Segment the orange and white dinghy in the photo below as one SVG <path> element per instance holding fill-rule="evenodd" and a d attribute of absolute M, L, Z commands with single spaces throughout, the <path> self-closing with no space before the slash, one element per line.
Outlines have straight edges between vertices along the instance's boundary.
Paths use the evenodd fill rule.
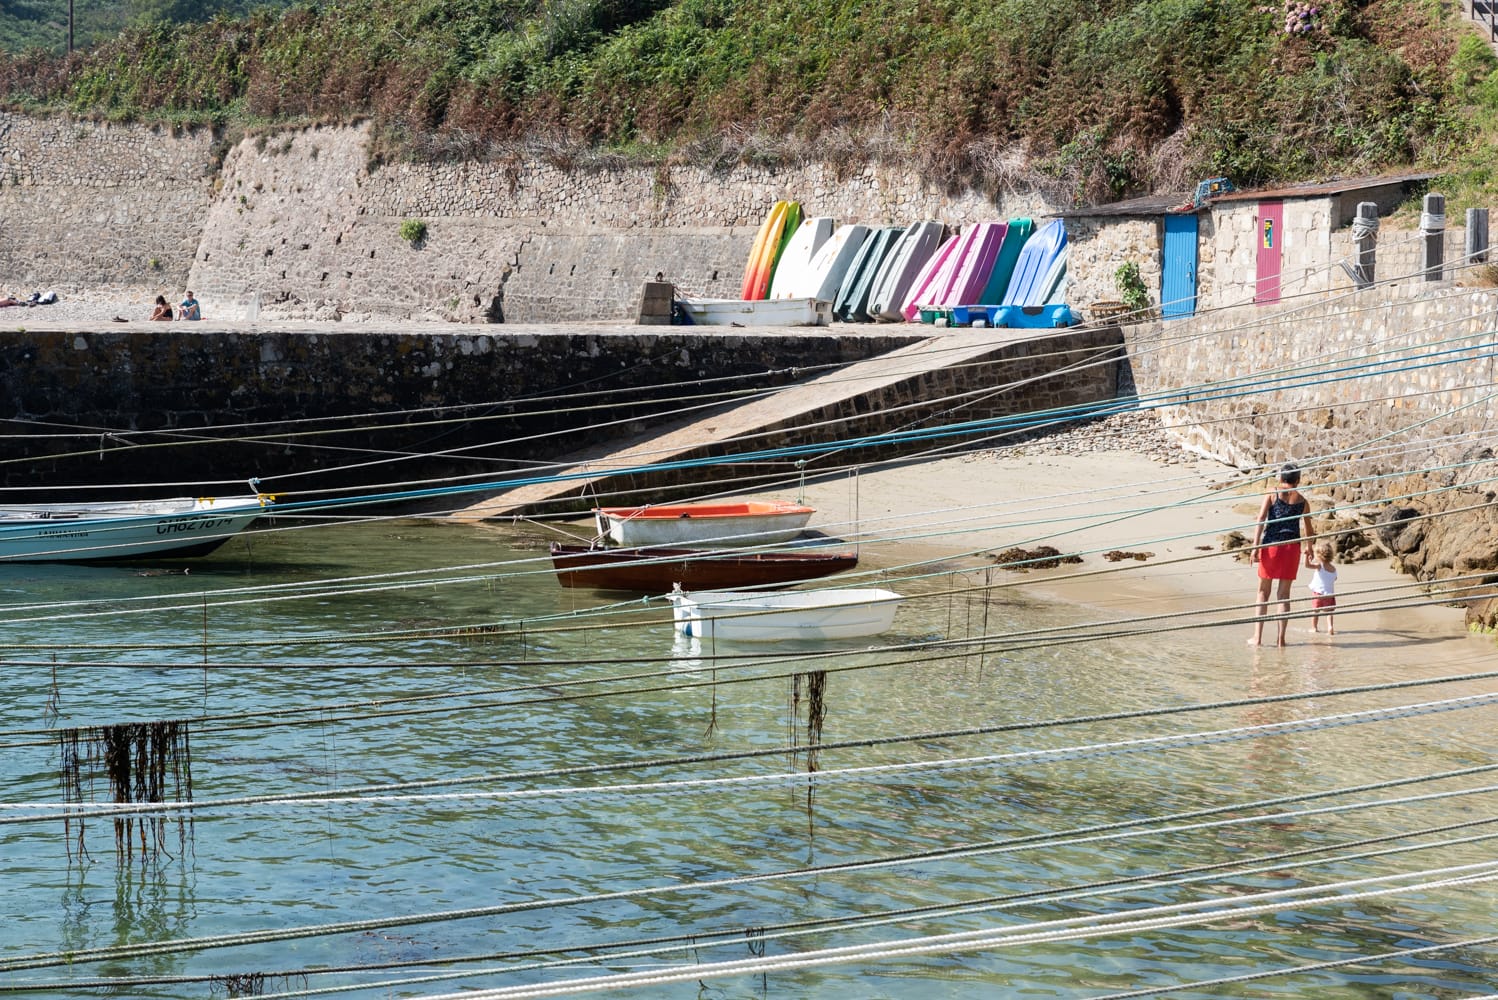
<path fill-rule="evenodd" d="M 726 500 L 593 509 L 599 537 L 620 546 L 764 545 L 785 542 L 801 534 L 815 512 L 815 508 L 787 501 Z"/>

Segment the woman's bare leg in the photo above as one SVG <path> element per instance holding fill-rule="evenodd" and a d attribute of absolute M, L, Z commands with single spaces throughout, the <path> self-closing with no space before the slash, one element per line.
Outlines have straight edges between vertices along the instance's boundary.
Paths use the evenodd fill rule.
<path fill-rule="evenodd" d="M 1256 620 L 1252 636 L 1247 644 L 1257 646 L 1262 644 L 1263 616 L 1267 614 L 1267 607 L 1272 581 L 1265 579 L 1260 579 L 1258 583 Z"/>
<path fill-rule="evenodd" d="M 1277 588 L 1276 598 L 1279 603 L 1279 614 L 1288 615 L 1290 611 L 1290 593 L 1293 581 L 1289 580 L 1276 580 Z M 1287 644 L 1286 639 L 1289 622 L 1288 618 L 1282 617 L 1278 623 L 1278 646 L 1283 647 Z"/>

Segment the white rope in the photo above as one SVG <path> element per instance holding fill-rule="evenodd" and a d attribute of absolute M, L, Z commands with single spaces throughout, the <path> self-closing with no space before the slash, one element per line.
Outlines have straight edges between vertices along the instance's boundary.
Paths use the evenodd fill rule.
<path fill-rule="evenodd" d="M 1484 884 L 1498 879 L 1494 861 L 1414 873 L 1346 881 L 1329 885 L 1251 894 L 1240 897 L 1161 906 L 1129 911 L 1122 915 L 1103 915 L 1034 923 L 1012 928 L 988 928 L 893 941 L 820 949 L 783 957 L 746 959 L 696 964 L 683 968 L 597 976 L 552 985 L 527 985 L 430 996 L 426 1000 L 511 1000 L 660 985 L 687 980 L 774 972 L 901 957 L 1082 940 L 1173 927 L 1198 925 L 1280 911 L 1284 901 L 1293 900 L 1299 909 L 1336 905 L 1411 893 Z M 1453 876 L 1412 885 L 1353 891 L 1340 891 L 1414 876 L 1427 877 L 1438 875 Z"/>
<path fill-rule="evenodd" d="M 1481 707 L 1498 702 L 1498 693 L 1456 697 L 1412 705 L 1333 714 L 1310 718 L 1157 737 L 1146 737 L 1050 749 L 820 770 L 815 775 L 817 782 L 856 780 L 937 770 L 956 770 L 1103 758 L 1191 746 L 1217 745 L 1261 737 L 1311 732 Z M 226 800 L 149 803 L 0 803 L 0 811 L 48 811 L 45 817 L 25 817 L 18 821 L 111 815 L 131 815 L 205 811 L 217 808 L 247 809 L 254 806 L 409 805 L 481 800 L 496 802 L 562 798 L 585 799 L 622 794 L 653 794 L 804 783 L 808 776 L 796 772 L 590 786 L 394 795 L 325 796 L 285 800 L 270 796 L 252 796 Z M 17 819 L 0 819 L 0 823 L 14 823 Z"/>

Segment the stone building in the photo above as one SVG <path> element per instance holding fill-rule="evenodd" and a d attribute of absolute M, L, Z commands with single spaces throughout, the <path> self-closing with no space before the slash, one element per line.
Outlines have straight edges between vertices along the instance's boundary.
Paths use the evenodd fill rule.
<path fill-rule="evenodd" d="M 1069 239 L 1069 301 L 1087 315 L 1089 306 L 1120 299 L 1115 273 L 1121 264 L 1134 262 L 1150 295 L 1152 307 L 1169 320 L 1204 310 L 1249 304 L 1266 305 L 1296 296 L 1341 291 L 1354 286 L 1349 264 L 1355 260 L 1356 244 L 1352 225 L 1360 202 L 1373 202 L 1383 217 L 1419 195 L 1434 173 L 1412 172 L 1253 191 L 1234 191 L 1216 195 L 1197 205 L 1188 193 L 1153 196 L 1056 214 L 1065 221 Z M 1421 276 L 1424 237 L 1415 229 L 1388 229 L 1378 238 L 1377 279 L 1385 282 Z M 1447 226 L 1445 230 L 1445 260 L 1458 261 L 1463 245 L 1463 230 Z"/>

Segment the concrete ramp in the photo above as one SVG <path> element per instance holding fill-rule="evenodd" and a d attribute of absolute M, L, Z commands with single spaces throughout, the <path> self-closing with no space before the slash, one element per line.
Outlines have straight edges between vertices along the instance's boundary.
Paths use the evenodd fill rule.
<path fill-rule="evenodd" d="M 596 504 L 657 502 L 680 495 L 693 483 L 783 479 L 793 475 L 791 459 L 757 465 L 704 463 L 700 468 L 650 469 L 657 464 L 712 458 L 871 435 L 908 427 L 955 422 L 1114 398 L 1124 346 L 1119 329 L 1114 328 L 1049 331 L 995 329 L 955 330 L 745 402 L 720 408 L 707 415 L 664 424 L 629 440 L 614 440 L 559 458 L 555 475 L 567 478 L 516 487 L 452 514 L 462 521 L 539 514 L 582 514 Z M 843 452 L 838 463 L 862 459 L 862 454 Z"/>

